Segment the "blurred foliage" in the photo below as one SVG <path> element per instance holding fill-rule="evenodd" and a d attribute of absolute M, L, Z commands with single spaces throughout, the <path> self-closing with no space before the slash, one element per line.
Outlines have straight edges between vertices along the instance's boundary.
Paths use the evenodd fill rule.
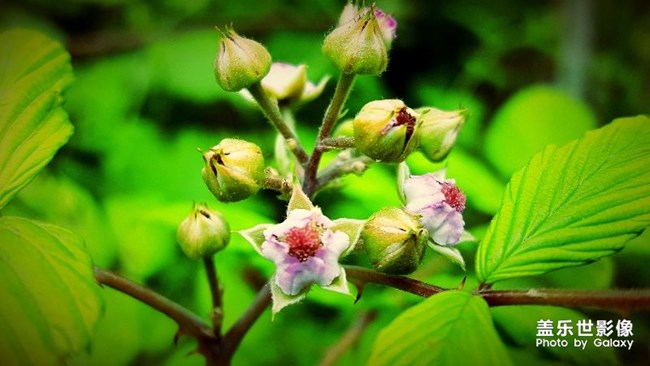
<path fill-rule="evenodd" d="M 66 107 L 76 132 L 49 167 L 2 212 L 50 221 L 83 235 L 95 262 L 143 283 L 208 318 L 209 298 L 202 268 L 182 256 L 175 243 L 175 228 L 196 201 L 222 211 L 234 231 L 282 218 L 285 209 L 272 192 L 264 191 L 254 199 L 228 205 L 217 202 L 200 181 L 201 157 L 196 148 L 207 149 L 226 137 L 239 137 L 258 143 L 269 158 L 273 150 L 271 129 L 260 114 L 236 94 L 222 92 L 215 83 L 212 68 L 217 41 L 214 25 L 234 24 L 239 33 L 266 43 L 275 60 L 309 64 L 308 79 L 316 81 L 325 75 L 336 76 L 334 68 L 320 55 L 320 39 L 334 24 L 345 1 L 107 0 L 5 0 L 0 6 L 0 29 L 19 26 L 38 29 L 63 42 L 71 53 L 76 79 L 66 94 Z M 650 9 L 645 0 L 490 1 L 382 0 L 377 4 L 395 16 L 400 24 L 387 72 L 381 78 L 359 77 L 347 105 L 349 117 L 368 101 L 379 98 L 400 98 L 414 107 L 429 105 L 444 109 L 468 108 L 471 115 L 455 149 L 443 164 L 432 164 L 416 153 L 408 160 L 415 175 L 445 166 L 468 196 L 466 219 L 471 233 L 480 238 L 500 203 L 508 176 L 544 144 L 565 142 L 616 117 L 650 112 Z M 272 323 L 268 312 L 251 328 L 234 360 L 234 364 L 284 364 L 307 365 L 316 364 L 361 313 L 380 310 L 356 345 L 344 354 L 339 364 L 365 364 L 377 334 L 403 310 L 422 301 L 415 296 L 370 285 L 356 305 L 347 297 L 312 295 L 301 306 L 287 308 Z M 200 356 L 186 356 L 195 346 L 184 337 L 177 347 L 171 342 L 176 328 L 167 318 L 121 294 L 104 289 L 107 309 L 90 350 L 72 363 L 97 365 L 202 364 Z M 499 284 L 501 288 L 526 287 L 598 288 L 650 286 L 650 235 L 641 235 L 619 255 L 589 265 Z M 344 177 L 340 194 L 334 190 L 323 191 L 315 200 L 330 217 L 366 218 L 381 207 L 398 204 L 393 167 L 375 165 L 362 177 Z M 225 288 L 225 326 L 232 324 L 252 300 L 260 277 L 272 273 L 271 264 L 256 255 L 237 234 L 229 248 L 214 259 Z M 563 364 L 591 362 L 570 355 L 521 352 L 538 313 L 492 311 L 512 359 Z M 477 284 L 473 273 L 465 273 L 430 252 L 414 277 L 443 286 L 457 287 L 466 276 L 468 289 Z M 299 134 L 310 147 L 335 83 L 331 80 L 322 97 L 296 112 Z M 647 313 L 634 317 L 635 333 L 647 341 L 650 328 Z M 650 358 L 647 348 L 639 347 L 618 356 L 629 363 Z M 460 245 L 471 269 L 477 244 Z M 352 256 L 350 263 L 363 264 L 365 259 Z"/>

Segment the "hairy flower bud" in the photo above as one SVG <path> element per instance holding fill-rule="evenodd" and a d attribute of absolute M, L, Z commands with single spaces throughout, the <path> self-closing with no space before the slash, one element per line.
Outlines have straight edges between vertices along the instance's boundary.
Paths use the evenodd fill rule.
<path fill-rule="evenodd" d="M 372 101 L 363 107 L 354 119 L 353 123 L 355 144 L 360 152 L 374 159 L 385 162 L 401 162 L 418 146 L 418 114 L 407 106 L 399 99 Z"/>
<path fill-rule="evenodd" d="M 415 271 L 423 259 L 428 238 L 428 232 L 419 222 L 417 218 L 401 209 L 393 207 L 389 207 L 381 210 L 372 215 L 368 220 L 361 235 L 363 242 L 364 248 L 374 268 L 378 271 L 391 274 L 405 275 Z"/>
<path fill-rule="evenodd" d="M 269 71 L 271 64 L 271 56 L 263 45 L 255 41 L 243 37 L 239 35 L 231 28 L 227 28 L 225 32 L 221 32 L 221 39 L 218 46 L 218 50 L 215 62 L 215 72 L 216 80 L 223 89 L 227 91 L 238 91 L 262 80 Z"/>
<path fill-rule="evenodd" d="M 243 140 L 233 139 L 224 139 L 217 145 L 213 147 L 203 155 L 205 165 L 202 171 L 202 176 L 209 189 L 219 201 L 226 202 L 240 201 L 256 193 L 261 187 L 261 183 L 264 178 L 264 159 L 260 148 L 255 144 Z"/>
<path fill-rule="evenodd" d="M 448 155 L 456 140 L 458 133 L 462 127 L 466 119 L 466 113 L 464 110 L 450 111 L 444 111 L 434 108 L 419 108 L 418 111 L 420 115 L 421 125 L 419 131 L 420 148 L 424 155 L 433 162 L 437 162 L 442 160 Z"/>
<path fill-rule="evenodd" d="M 325 56 L 331 60 L 342 72 L 350 74 L 362 74 L 377 75 L 385 71 L 388 61 L 388 53 L 396 25 L 395 19 L 388 20 L 388 15 L 379 10 L 381 21 L 373 7 L 356 8 L 353 4 L 348 4 L 344 9 L 339 20 L 339 25 L 325 38 L 322 49 Z M 381 25 L 393 27 L 390 29 L 382 30 Z"/>
<path fill-rule="evenodd" d="M 177 235 L 177 239 L 183 252 L 190 258 L 194 260 L 209 257 L 226 247 L 230 239 L 230 232 L 228 224 L 219 212 L 211 210 L 203 205 L 198 205 L 194 207 L 193 212 L 182 221 L 178 228 Z"/>

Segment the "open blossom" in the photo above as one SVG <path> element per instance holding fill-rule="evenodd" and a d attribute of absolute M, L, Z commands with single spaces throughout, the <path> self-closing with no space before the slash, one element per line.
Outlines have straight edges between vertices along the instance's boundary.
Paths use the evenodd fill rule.
<path fill-rule="evenodd" d="M 464 221 L 462 215 L 465 208 L 466 197 L 456 185 L 454 179 L 444 179 L 443 174 L 439 173 L 435 174 L 431 173 L 423 175 L 405 178 L 402 187 L 406 205 L 406 209 L 421 216 L 420 222 L 428 230 L 432 240 L 438 245 L 453 245 L 459 242 L 464 232 Z"/>
<path fill-rule="evenodd" d="M 338 260 L 350 243 L 349 237 L 341 231 L 335 231 L 331 230 L 333 222 L 322 214 L 318 207 L 311 210 L 298 209 L 291 211 L 285 221 L 269 228 L 264 231 L 265 240 L 261 247 L 262 255 L 276 264 L 276 272 L 274 278 L 276 284 L 286 295 L 296 295 L 311 285 L 328 286 L 341 274 L 342 270 Z"/>
<path fill-rule="evenodd" d="M 276 270 L 270 281 L 270 288 L 273 302 L 272 313 L 275 314 L 285 307 L 298 302 L 306 296 L 311 286 L 315 284 L 327 290 L 350 295 L 344 268 L 339 263 L 339 259 L 349 254 L 354 248 L 359 239 L 365 221 L 343 218 L 332 220 L 323 215 L 320 208 L 314 206 L 298 185 L 294 185 L 292 195 L 287 208 L 287 218 L 280 224 L 261 224 L 239 233 L 252 244 L 257 252 L 275 264 Z"/>

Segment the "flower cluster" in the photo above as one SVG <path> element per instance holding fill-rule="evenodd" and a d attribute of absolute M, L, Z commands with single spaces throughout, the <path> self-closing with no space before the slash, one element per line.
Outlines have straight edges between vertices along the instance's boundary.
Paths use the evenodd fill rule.
<path fill-rule="evenodd" d="M 222 33 L 214 69 L 217 80 L 224 90 L 236 91 L 257 104 L 278 132 L 274 151 L 277 170 L 266 166 L 261 148 L 244 140 L 225 139 L 204 154 L 205 165 L 202 174 L 207 187 L 221 202 L 235 202 L 247 198 L 279 178 L 283 186 L 293 187 L 284 222 L 276 224 L 262 224 L 239 232 L 259 254 L 274 264 L 275 270 L 269 284 L 273 300 L 273 314 L 305 297 L 313 285 L 332 291 L 349 294 L 345 268 L 338 262 L 360 243 L 374 268 L 381 272 L 400 275 L 411 273 L 421 264 L 427 246 L 464 267 L 463 260 L 455 246 L 466 236 L 462 214 L 465 207 L 465 197 L 452 180 L 440 173 L 411 176 L 404 161 L 417 148 L 432 161 L 440 161 L 448 155 L 466 118 L 464 111 L 447 112 L 428 107 L 413 109 L 397 98 L 368 102 L 351 121 L 351 133 L 342 139 L 330 138 L 356 75 L 378 75 L 386 70 L 389 51 L 396 36 L 397 21 L 378 7 L 348 3 L 339 17 L 338 24 L 324 39 L 321 52 L 342 72 L 333 99 L 326 113 L 312 156 L 306 153 L 298 140 L 291 107 L 314 99 L 323 91 L 327 77 L 316 85 L 307 80 L 307 66 L 274 62 L 262 44 L 238 35 L 231 28 Z M 365 220 L 340 219 L 332 220 L 325 216 L 319 207 L 314 206 L 307 195 L 312 196 L 326 183 L 343 175 L 365 170 L 366 160 L 388 163 L 400 163 L 398 184 L 403 207 L 385 207 Z M 319 172 L 320 157 L 325 148 L 343 149 L 335 161 Z M 351 159 L 362 166 L 342 169 Z M 321 144 L 327 139 L 331 145 Z"/>

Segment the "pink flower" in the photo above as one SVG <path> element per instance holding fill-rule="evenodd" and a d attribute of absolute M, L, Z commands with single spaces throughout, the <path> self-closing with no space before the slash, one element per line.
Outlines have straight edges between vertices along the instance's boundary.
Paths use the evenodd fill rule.
<path fill-rule="evenodd" d="M 330 285 L 344 271 L 337 260 L 349 246 L 350 242 L 349 238 L 343 231 L 332 231 L 333 222 L 322 214 L 321 209 L 316 207 L 311 210 L 297 209 L 291 211 L 284 222 L 268 228 L 263 232 L 265 240 L 261 247 L 262 255 L 276 264 L 276 270 L 274 280 L 276 285 L 287 295 L 297 295 L 313 284 L 325 287 Z"/>
<path fill-rule="evenodd" d="M 345 270 L 339 263 L 339 259 L 349 254 L 354 249 L 366 221 L 342 218 L 333 221 L 323 215 L 319 207 L 315 207 L 296 184 L 287 208 L 287 218 L 279 224 L 262 224 L 239 232 L 253 247 L 257 252 L 274 263 L 276 270 L 270 281 L 270 288 L 273 300 L 272 313 L 275 314 L 285 307 L 300 301 L 306 296 L 311 286 L 315 284 L 327 290 L 350 295 Z"/>
<path fill-rule="evenodd" d="M 456 185 L 454 179 L 444 179 L 443 173 L 433 174 L 431 173 L 419 176 L 412 176 L 405 179 L 402 185 L 402 191 L 405 199 L 406 209 L 421 216 L 420 222 L 427 229 L 432 240 L 439 245 L 453 245 L 459 242 L 464 232 L 464 221 L 462 215 L 465 208 L 466 197 Z"/>

